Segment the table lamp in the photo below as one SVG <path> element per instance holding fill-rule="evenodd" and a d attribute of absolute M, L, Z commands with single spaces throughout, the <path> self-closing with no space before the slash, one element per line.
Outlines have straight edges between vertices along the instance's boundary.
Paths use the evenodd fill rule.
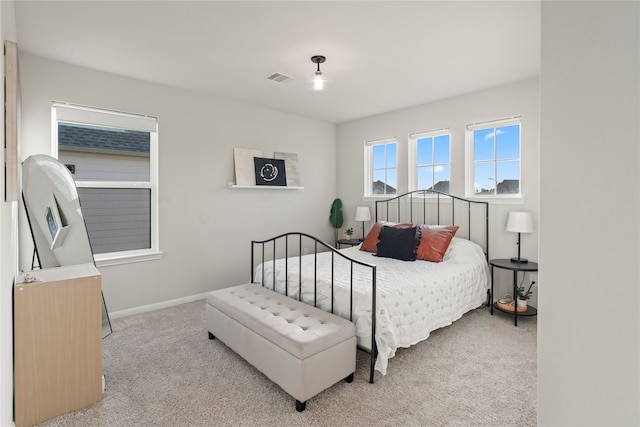
<path fill-rule="evenodd" d="M 355 221 L 362 221 L 362 228 L 363 232 L 361 241 L 362 240 L 364 240 L 365 236 L 365 227 L 364 222 L 366 221 L 370 221 L 371 219 L 369 207 L 365 206 L 360 206 L 356 208 Z"/>
<path fill-rule="evenodd" d="M 512 257 L 510 262 L 519 263 L 526 263 L 529 261 L 525 258 L 521 258 L 520 254 L 521 246 L 521 233 L 532 233 L 534 229 L 531 213 L 527 212 L 511 211 L 509 214 L 506 230 L 510 232 L 518 232 L 518 240 L 517 244 L 518 248 L 518 253 L 517 257 Z"/>

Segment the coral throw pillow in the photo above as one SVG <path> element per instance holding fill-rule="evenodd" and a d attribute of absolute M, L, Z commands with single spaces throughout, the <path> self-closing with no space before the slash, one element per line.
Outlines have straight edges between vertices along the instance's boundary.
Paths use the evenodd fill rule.
<path fill-rule="evenodd" d="M 383 221 L 379 221 L 374 224 L 370 231 L 368 233 L 360 247 L 360 250 L 375 253 L 377 253 L 377 246 L 379 242 L 379 235 L 384 225 L 399 228 L 411 228 L 414 224 L 400 224 L 392 222 Z"/>
<path fill-rule="evenodd" d="M 416 259 L 421 260 L 425 260 L 435 262 L 441 262 L 447 249 L 449 246 L 452 239 L 459 228 L 459 226 L 432 226 L 422 224 L 420 228 L 421 235 L 416 254 Z"/>

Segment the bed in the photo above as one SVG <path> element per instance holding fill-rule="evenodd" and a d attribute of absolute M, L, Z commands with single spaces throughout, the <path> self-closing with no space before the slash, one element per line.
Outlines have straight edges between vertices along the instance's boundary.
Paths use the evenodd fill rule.
<path fill-rule="evenodd" d="M 488 203 L 470 200 L 431 190 L 420 190 L 375 202 L 375 222 L 361 245 L 339 250 L 313 236 L 303 233 L 288 233 L 262 241 L 253 241 L 251 252 L 251 281 L 301 301 L 350 320 L 356 325 L 358 347 L 371 355 L 370 382 L 374 383 L 374 372 L 387 373 L 389 361 L 399 348 L 408 347 L 428 338 L 432 331 L 451 324 L 465 313 L 486 303 L 490 286 L 488 259 Z M 424 235 L 432 240 L 450 234 L 448 244 L 435 255 L 429 253 L 425 259 L 405 260 L 404 255 L 394 256 L 410 235 L 414 235 L 416 252 L 421 251 Z"/>

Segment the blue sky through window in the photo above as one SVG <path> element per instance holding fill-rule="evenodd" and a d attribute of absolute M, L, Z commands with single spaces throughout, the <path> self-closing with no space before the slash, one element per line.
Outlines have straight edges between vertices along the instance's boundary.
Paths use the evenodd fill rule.
<path fill-rule="evenodd" d="M 417 139 L 416 143 L 417 173 L 417 189 L 429 189 L 437 186 L 439 190 L 446 191 L 450 190 L 448 185 L 450 178 L 450 134 L 431 136 Z"/>
<path fill-rule="evenodd" d="M 473 134 L 474 164 L 474 194 L 510 194 L 519 193 L 520 165 L 520 124 L 481 129 L 475 130 Z"/>
<path fill-rule="evenodd" d="M 372 179 L 373 185 L 372 192 L 375 194 L 394 194 L 397 187 L 397 151 L 396 142 L 379 144 L 372 147 L 372 166 L 373 164 Z M 387 185 L 376 185 L 378 181 Z"/>

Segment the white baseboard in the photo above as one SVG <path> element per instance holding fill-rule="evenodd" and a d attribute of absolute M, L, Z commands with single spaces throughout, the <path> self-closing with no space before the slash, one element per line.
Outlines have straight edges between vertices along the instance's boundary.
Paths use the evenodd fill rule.
<path fill-rule="evenodd" d="M 108 313 L 111 319 L 115 319 L 141 313 L 152 311 L 177 305 L 204 299 L 209 292 L 203 293 L 181 298 L 166 301 L 123 310 Z"/>

